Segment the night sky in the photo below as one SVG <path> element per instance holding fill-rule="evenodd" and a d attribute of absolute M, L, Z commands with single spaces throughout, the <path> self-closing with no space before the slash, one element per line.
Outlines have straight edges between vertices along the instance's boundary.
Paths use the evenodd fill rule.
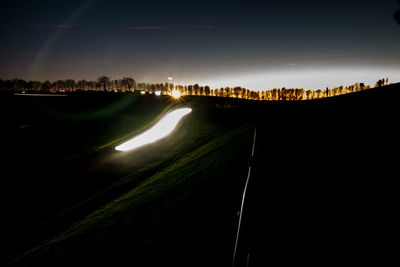
<path fill-rule="evenodd" d="M 228 1 L 112 1 L 91 0 L 87 1 L 31 1 L 3 0 L 1 5 L 0 30 L 0 79 L 22 78 L 28 80 L 55 80 L 67 78 L 93 80 L 102 75 L 106 75 L 112 78 L 132 77 L 139 82 L 168 82 L 167 78 L 172 75 L 174 83 L 208 85 L 212 87 L 241 86 L 256 90 L 278 87 L 299 87 L 313 89 L 364 82 L 373 85 L 376 80 L 388 77 L 391 82 L 400 81 L 400 25 L 396 24 L 393 15 L 399 8 L 398 0 L 357 0 L 323 1 L 300 0 Z"/>

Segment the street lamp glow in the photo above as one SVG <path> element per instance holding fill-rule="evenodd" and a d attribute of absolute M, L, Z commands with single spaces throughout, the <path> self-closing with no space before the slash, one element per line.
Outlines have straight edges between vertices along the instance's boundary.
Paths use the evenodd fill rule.
<path fill-rule="evenodd" d="M 169 135 L 175 128 L 179 122 L 185 115 L 189 114 L 193 110 L 190 108 L 182 108 L 174 110 L 168 113 L 162 118 L 153 126 L 148 130 L 143 133 L 120 145 L 115 148 L 116 150 L 121 151 L 126 151 L 135 149 L 157 141 Z"/>
<path fill-rule="evenodd" d="M 156 96 L 160 96 L 161 95 L 161 91 L 156 91 L 155 94 Z"/>
<path fill-rule="evenodd" d="M 142 96 L 143 95 L 145 94 L 145 91 L 142 91 L 140 92 Z"/>
<path fill-rule="evenodd" d="M 172 97 L 176 99 L 180 98 L 181 94 L 179 91 L 175 90 L 173 90 L 172 93 Z"/>

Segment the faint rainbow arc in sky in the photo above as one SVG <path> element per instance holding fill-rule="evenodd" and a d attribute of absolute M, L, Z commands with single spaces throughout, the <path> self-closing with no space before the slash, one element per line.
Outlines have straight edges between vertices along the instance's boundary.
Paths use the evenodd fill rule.
<path fill-rule="evenodd" d="M 68 27 L 57 27 L 54 32 L 46 42 L 37 54 L 29 67 L 27 72 L 27 76 L 32 78 L 37 77 L 41 77 L 40 72 L 46 62 L 48 54 L 52 49 L 54 45 L 60 37 Z M 87 0 L 78 7 L 67 17 L 63 23 L 60 23 L 60 25 L 66 25 L 71 24 L 79 17 L 96 4 L 97 0 Z"/>

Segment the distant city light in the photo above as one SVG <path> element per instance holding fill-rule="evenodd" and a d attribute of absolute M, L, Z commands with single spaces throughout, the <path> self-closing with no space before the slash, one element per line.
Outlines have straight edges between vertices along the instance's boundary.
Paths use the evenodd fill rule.
<path fill-rule="evenodd" d="M 145 91 L 141 91 L 141 95 L 144 95 L 145 93 Z"/>
<path fill-rule="evenodd" d="M 156 96 L 160 96 L 161 95 L 161 91 L 156 91 L 155 94 Z"/>
<path fill-rule="evenodd" d="M 181 95 L 181 93 L 179 91 L 175 90 L 173 90 L 172 93 L 172 97 L 176 99 L 179 99 Z"/>
<path fill-rule="evenodd" d="M 182 108 L 174 110 L 168 113 L 162 118 L 153 126 L 149 130 L 114 148 L 119 151 L 126 151 L 135 149 L 157 141 L 169 135 L 175 128 L 179 122 L 185 115 L 189 114 L 193 110 L 190 108 Z"/>
<path fill-rule="evenodd" d="M 301 88 L 314 90 L 332 88 L 339 86 L 347 86 L 358 82 L 373 86 L 378 79 L 388 77 L 390 82 L 400 82 L 400 72 L 395 68 L 379 68 L 364 66 L 339 67 L 333 66 L 331 67 L 307 67 L 309 68 L 294 67 L 290 70 L 285 69 L 281 70 L 251 70 L 247 72 L 239 73 L 227 73 L 223 75 L 215 76 L 201 81 L 197 80 L 184 81 L 184 83 L 189 84 L 201 83 L 209 86 L 212 88 L 231 87 L 240 86 L 252 90 L 258 91 L 269 90 L 275 88 Z"/>

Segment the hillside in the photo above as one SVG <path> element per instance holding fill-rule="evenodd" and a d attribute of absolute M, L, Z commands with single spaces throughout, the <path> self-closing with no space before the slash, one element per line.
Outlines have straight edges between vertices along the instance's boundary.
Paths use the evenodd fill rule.
<path fill-rule="evenodd" d="M 140 96 L 127 106 L 95 121 L 97 125 L 90 119 L 82 121 L 72 121 L 40 115 L 34 116 L 35 112 L 42 110 L 42 105 L 36 106 L 35 102 L 43 103 L 68 112 L 79 110 L 79 106 L 68 103 L 82 103 L 86 109 L 97 109 L 103 105 L 107 107 L 113 102 L 122 102 L 132 97 L 128 95 L 115 98 L 105 95 L 83 96 L 77 95 L 70 98 L 56 100 L 40 99 L 33 99 L 35 105 L 25 105 L 28 99 L 19 99 L 27 110 L 32 109 L 29 115 L 41 123 L 33 122 L 34 128 L 25 134 L 27 147 L 21 144 L 16 151 L 6 145 L 7 154 L 14 156 L 3 159 L 9 169 L 18 168 L 22 163 L 16 159 L 19 155 L 36 154 L 35 158 L 23 162 L 24 168 L 16 172 L 10 173 L 9 179 L 3 180 L 3 189 L 9 190 L 3 194 L 7 227 L 3 228 L 6 237 L 2 245 L 3 251 L 8 251 L 3 256 L 8 257 L 19 254 L 35 246 L 105 205 L 147 181 L 154 175 L 181 160 L 194 151 L 198 151 L 216 138 L 226 134 L 241 126 L 245 127 L 240 136 L 246 135 L 248 127 L 246 112 L 242 112 L 237 109 L 224 109 L 218 106 L 205 104 L 192 99 L 182 103 L 171 102 L 168 98 L 158 98 L 151 96 Z M 188 105 L 194 109 L 189 119 L 185 119 L 173 135 L 162 142 L 131 153 L 116 153 L 112 144 L 117 144 L 143 128 L 147 121 L 152 121 L 170 105 Z M 60 161 L 58 157 L 53 159 L 47 151 L 54 151 L 44 137 L 41 142 L 29 142 L 29 138 L 46 136 L 50 130 L 59 132 L 57 139 L 71 143 L 78 141 L 86 147 L 75 146 L 85 153 L 76 158 Z M 85 136 L 90 137 L 90 132 L 97 138 L 101 136 L 109 139 L 100 146 L 100 152 L 93 148 L 87 153 L 87 146 Z M 241 164 L 233 164 L 232 170 L 222 170 L 227 172 L 234 171 L 239 172 L 246 169 L 247 153 L 239 153 L 239 156 L 244 157 Z M 13 140 L 18 141 L 21 129 L 10 127 L 5 129 L 19 133 L 17 136 L 6 135 L 11 146 Z M 111 127 L 117 130 L 113 135 L 109 135 L 99 130 Z M 55 151 L 68 155 L 69 151 L 59 147 Z M 240 151 L 247 148 L 246 141 L 236 148 Z M 125 123 L 125 131 L 119 130 L 115 126 Z M 227 153 L 225 161 L 235 160 L 231 154 Z M 212 164 L 211 173 L 222 166 Z M 235 186 L 227 194 L 232 194 L 241 186 Z M 87 104 L 89 99 L 93 101 L 104 101 L 96 104 Z M 26 113 L 20 112 L 14 117 L 24 117 Z M 83 138 L 71 137 L 71 132 Z M 86 127 L 86 132 L 81 131 L 82 126 Z M 222 174 L 220 178 L 229 177 Z M 50 120 L 57 123 L 46 123 Z M 15 198 L 19 201 L 8 201 Z M 206 159 L 206 167 L 210 164 Z M 8 121 L 15 121 L 12 117 Z M 241 136 L 238 140 L 245 140 Z M 213 147 L 209 145 L 207 151 Z M 238 153 L 236 149 L 231 153 Z M 224 140 L 224 144 L 230 143 Z M 35 177 L 34 181 L 29 177 Z M 60 103 L 64 104 L 61 108 Z"/>
<path fill-rule="evenodd" d="M 178 136 L 169 138 L 164 149 L 165 157 L 143 169 L 138 170 L 99 192 L 86 210 L 87 217 L 15 259 L 12 266 L 68 266 L 80 264 L 122 266 L 128 262 L 142 266 L 174 265 L 179 266 L 230 266 L 237 223 L 237 213 L 247 172 L 247 165 L 254 125 L 257 129 L 256 154 L 252 164 L 253 169 L 246 202 L 237 263 L 248 261 L 248 255 L 253 266 L 261 266 L 275 262 L 323 264 L 343 262 L 347 258 L 378 259 L 382 254 L 376 244 L 386 241 L 378 235 L 378 228 L 389 222 L 393 205 L 395 162 L 396 157 L 392 156 L 398 145 L 397 121 L 399 84 L 342 96 L 314 101 L 292 102 L 258 102 L 219 98 L 189 97 L 183 103 L 194 108 L 193 117 L 184 121 Z M 125 161 L 129 163 L 146 155 L 132 153 Z M 167 151 L 174 147 L 176 151 L 171 157 Z M 159 150 L 157 145 L 147 151 Z M 178 140 L 184 140 L 180 147 Z"/>
<path fill-rule="evenodd" d="M 258 135 L 253 175 L 249 185 L 248 198 L 246 205 L 247 215 L 243 224 L 242 239 L 238 261 L 244 265 L 250 258 L 251 266 L 262 266 L 279 263 L 283 265 L 304 264 L 317 266 L 333 264 L 352 263 L 367 263 L 382 264 L 391 261 L 385 256 L 394 249 L 390 244 L 395 206 L 397 163 L 396 152 L 399 146 L 399 130 L 396 124 L 399 112 L 398 97 L 400 93 L 400 86 L 398 84 L 343 96 L 315 101 L 296 103 L 282 103 L 272 107 L 267 105 L 262 108 L 264 115 L 258 128 Z"/>

